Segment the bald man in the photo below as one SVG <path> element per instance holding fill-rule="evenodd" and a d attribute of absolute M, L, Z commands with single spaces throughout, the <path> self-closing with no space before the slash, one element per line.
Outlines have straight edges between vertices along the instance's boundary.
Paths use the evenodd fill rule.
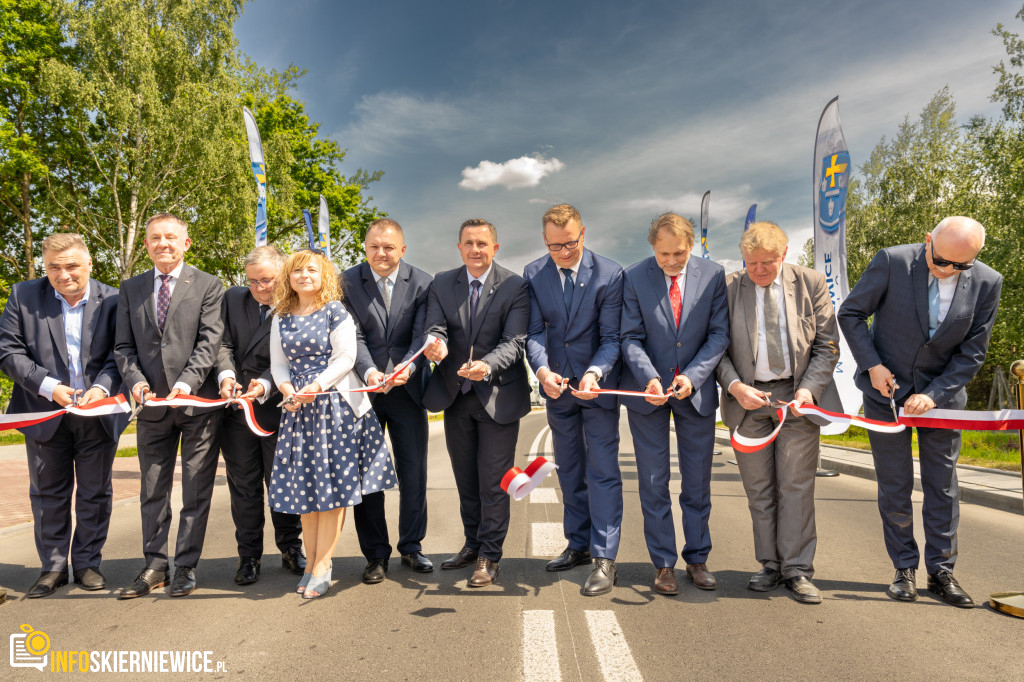
<path fill-rule="evenodd" d="M 970 218 L 957 216 L 944 219 L 925 238 L 924 243 L 886 248 L 878 253 L 842 305 L 837 318 L 860 371 L 855 382 L 863 392 L 865 417 L 894 422 L 894 410 L 903 407 L 907 415 L 921 414 L 933 408 L 963 409 L 967 399 L 965 387 L 983 365 L 1000 297 L 1003 276 L 976 259 L 985 242 L 984 226 Z M 918 428 L 919 463 L 924 500 L 925 567 L 928 573 L 928 589 L 944 601 L 958 607 L 973 608 L 974 602 L 952 575 L 957 555 L 958 495 L 956 468 L 962 438 L 958 430 Z M 886 547 L 897 573 L 887 592 L 891 598 L 911 602 L 917 598 L 916 571 L 921 556 L 914 538 L 911 496 L 914 485 L 911 430 L 893 434 L 868 432 L 877 476 L 878 500 Z M 867 321 L 872 314 L 875 318 L 869 329 Z"/>

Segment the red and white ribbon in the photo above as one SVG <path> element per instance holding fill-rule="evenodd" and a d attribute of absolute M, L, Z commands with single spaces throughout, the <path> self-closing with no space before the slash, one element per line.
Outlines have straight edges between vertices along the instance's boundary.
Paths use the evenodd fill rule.
<path fill-rule="evenodd" d="M 857 416 L 831 412 L 812 404 L 796 405 L 795 400 L 778 408 L 779 424 L 770 435 L 759 438 L 751 438 L 733 431 L 731 435 L 731 444 L 734 450 L 746 453 L 756 452 L 774 441 L 783 425 L 789 408 L 799 415 L 812 415 L 832 423 L 851 425 L 882 433 L 898 433 L 909 427 L 917 427 L 964 430 L 1013 430 L 1024 429 L 1024 410 L 976 411 L 933 409 L 923 414 L 910 416 L 900 409 L 897 422 L 886 422 Z"/>
<path fill-rule="evenodd" d="M 516 501 L 523 500 L 558 466 L 542 457 L 536 457 L 527 467 L 525 471 L 513 466 L 503 477 L 501 483 L 501 488 Z"/>
<path fill-rule="evenodd" d="M 105 398 L 88 404 L 84 406 L 76 406 L 70 405 L 61 409 L 45 412 L 21 413 L 0 415 L 0 431 L 22 428 L 40 423 L 55 418 L 64 414 L 72 414 L 89 417 L 101 416 L 122 413 L 126 414 L 131 412 L 130 406 L 123 395 L 118 394 L 112 397 Z"/>
<path fill-rule="evenodd" d="M 912 427 L 920 427 L 965 430 L 1017 430 L 1024 429 L 1024 410 L 980 411 L 970 411 L 939 409 L 933 409 L 920 415 L 909 416 L 904 414 L 902 407 L 899 416 L 900 423 Z"/>
<path fill-rule="evenodd" d="M 424 344 L 414 355 L 394 369 L 391 373 L 387 375 L 378 383 L 365 386 L 361 388 L 348 389 L 344 392 L 351 393 L 366 393 L 378 391 L 389 381 L 400 374 L 425 352 L 426 349 L 433 344 L 441 342 L 436 337 L 430 336 Z M 291 395 L 313 395 L 318 396 L 338 392 L 335 390 L 326 390 L 313 393 L 309 392 L 303 393 L 296 392 Z"/>
<path fill-rule="evenodd" d="M 184 394 L 180 394 L 174 398 L 151 398 L 145 401 L 143 407 L 190 407 L 209 408 L 220 407 L 232 404 L 238 405 L 242 409 L 246 422 L 252 432 L 261 437 L 267 437 L 275 434 L 264 429 L 256 421 L 252 400 L 238 398 L 224 399 L 210 399 Z"/>

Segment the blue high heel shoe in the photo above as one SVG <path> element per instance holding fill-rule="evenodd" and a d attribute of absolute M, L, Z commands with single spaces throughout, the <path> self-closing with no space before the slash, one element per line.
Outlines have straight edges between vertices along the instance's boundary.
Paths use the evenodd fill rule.
<path fill-rule="evenodd" d="M 296 592 L 300 594 L 304 594 L 304 593 L 312 577 L 312 573 L 303 573 L 303 577 L 298 584 Z"/>
<path fill-rule="evenodd" d="M 312 578 L 308 583 L 304 592 L 301 598 L 308 599 L 314 599 L 324 596 L 328 591 L 332 577 L 333 562 L 330 562 L 325 572 L 321 575 L 311 574 Z"/>

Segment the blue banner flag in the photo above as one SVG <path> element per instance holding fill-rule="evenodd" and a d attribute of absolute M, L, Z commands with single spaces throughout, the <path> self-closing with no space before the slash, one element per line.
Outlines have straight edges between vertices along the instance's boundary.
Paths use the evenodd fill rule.
<path fill-rule="evenodd" d="M 308 248 L 312 250 L 313 249 L 322 248 L 319 243 L 319 241 L 314 234 L 312 227 L 311 214 L 307 209 L 302 209 L 303 218 L 307 234 Z"/>
<path fill-rule="evenodd" d="M 321 194 L 319 198 L 318 225 L 318 239 L 319 247 L 324 250 L 328 259 L 332 258 L 331 257 L 330 227 L 328 206 L 324 197 Z"/>
<path fill-rule="evenodd" d="M 252 170 L 257 183 L 258 199 L 255 226 L 255 246 L 265 246 L 267 242 L 267 222 L 266 205 L 267 201 L 266 186 L 266 171 L 261 139 L 254 115 L 248 108 L 243 107 L 243 112 L 248 142 Z"/>
<path fill-rule="evenodd" d="M 710 190 L 707 190 L 702 198 L 701 205 L 700 225 L 701 237 L 701 256 L 705 259 L 710 259 L 710 255 L 707 240 L 708 226 L 709 216 Z"/>
<path fill-rule="evenodd" d="M 748 210 L 744 225 L 743 231 L 745 232 L 756 219 L 756 209 L 757 205 L 753 203 Z"/>
<path fill-rule="evenodd" d="M 838 113 L 838 96 L 827 104 L 820 117 L 815 141 L 812 174 L 814 257 L 815 269 L 825 275 L 831 300 L 837 311 L 849 292 L 847 275 L 846 222 L 846 196 L 852 168 Z M 857 414 L 862 404 L 863 396 L 853 383 L 857 370 L 848 345 L 840 330 L 840 359 L 834 371 L 834 379 L 846 414 Z M 848 426 L 835 424 L 822 427 L 821 434 L 835 434 L 844 432 Z"/>

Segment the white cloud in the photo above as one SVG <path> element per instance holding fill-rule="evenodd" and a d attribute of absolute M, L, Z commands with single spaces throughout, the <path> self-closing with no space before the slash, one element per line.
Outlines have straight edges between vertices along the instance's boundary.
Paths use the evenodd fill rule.
<path fill-rule="evenodd" d="M 478 191 L 493 186 L 502 186 L 511 189 L 537 186 L 545 176 L 563 169 L 566 165 L 556 158 L 549 159 L 539 156 L 525 156 L 509 160 L 502 163 L 496 163 L 486 160 L 482 161 L 475 167 L 467 167 L 462 170 L 462 178 L 458 187 Z"/>
<path fill-rule="evenodd" d="M 389 92 L 381 92 L 363 96 L 355 108 L 357 120 L 337 135 L 345 145 L 356 148 L 363 155 L 391 155 L 429 148 L 431 144 L 440 147 L 450 144 L 452 135 L 466 124 L 467 118 L 464 112 L 454 103 L 438 99 L 430 99 L 417 95 Z"/>

